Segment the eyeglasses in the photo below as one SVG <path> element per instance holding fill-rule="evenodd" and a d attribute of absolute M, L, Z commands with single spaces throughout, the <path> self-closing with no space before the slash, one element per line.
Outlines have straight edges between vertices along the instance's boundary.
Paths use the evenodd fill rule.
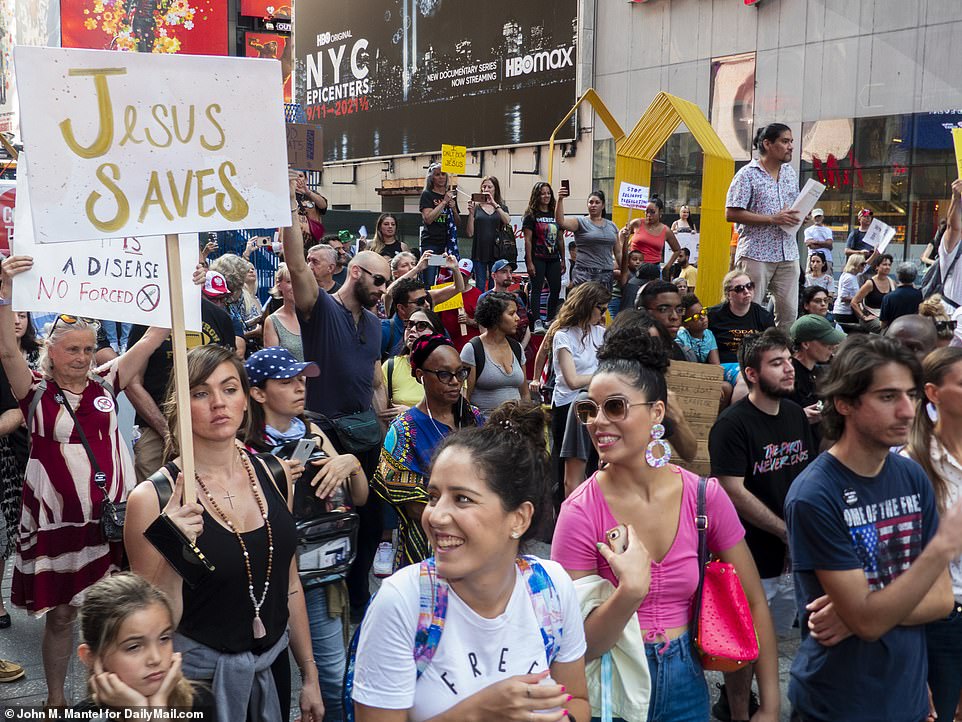
<path fill-rule="evenodd" d="M 418 332 L 422 332 L 433 329 L 433 325 L 428 321 L 419 321 L 408 320 L 405 324 L 405 328 L 408 329 L 415 328 Z"/>
<path fill-rule="evenodd" d="M 737 293 L 742 293 L 746 291 L 754 291 L 755 287 L 754 282 L 749 282 L 744 284 L 740 284 L 729 288 L 727 291 Z"/>
<path fill-rule="evenodd" d="M 426 294 L 415 299 L 409 299 L 406 303 L 410 305 L 423 306 L 429 304 L 429 296 Z"/>
<path fill-rule="evenodd" d="M 687 317 L 683 318 L 683 322 L 685 323 L 706 318 L 707 318 L 707 311 L 704 309 Z"/>
<path fill-rule="evenodd" d="M 603 314 L 607 312 L 608 308 L 607 304 L 599 304 L 595 307 Z"/>
<path fill-rule="evenodd" d="M 62 314 L 57 316 L 50 330 L 51 334 L 60 322 L 69 325 L 74 325 L 81 322 L 93 327 L 94 327 L 94 330 L 98 329 L 100 324 L 97 320 L 92 318 Z"/>
<path fill-rule="evenodd" d="M 578 401 L 575 405 L 576 414 L 580 422 L 584 424 L 594 423 L 597 418 L 600 409 L 608 420 L 613 422 L 622 421 L 627 418 L 630 408 L 639 405 L 653 405 L 654 401 L 631 403 L 626 396 L 615 395 L 604 400 L 600 406 L 595 402 L 589 399 Z"/>
<path fill-rule="evenodd" d="M 433 370 L 424 368 L 422 371 L 436 375 L 439 381 L 445 384 L 449 384 L 455 379 L 460 383 L 465 381 L 468 377 L 470 373 L 470 369 L 467 367 L 461 367 L 456 372 L 452 372 L 445 370 Z"/>
<path fill-rule="evenodd" d="M 375 286 L 386 286 L 388 282 L 387 278 L 380 274 L 376 274 L 365 268 L 359 265 L 358 268 L 366 273 L 372 277 L 372 280 Z"/>
<path fill-rule="evenodd" d="M 937 332 L 943 332 L 947 330 L 955 331 L 957 327 L 957 320 L 948 320 L 944 321 L 936 320 L 935 324 Z"/>
<path fill-rule="evenodd" d="M 662 315 L 667 315 L 673 312 L 679 316 L 683 316 L 685 308 L 682 305 L 674 306 L 666 304 L 662 304 L 655 307 L 653 310 Z"/>

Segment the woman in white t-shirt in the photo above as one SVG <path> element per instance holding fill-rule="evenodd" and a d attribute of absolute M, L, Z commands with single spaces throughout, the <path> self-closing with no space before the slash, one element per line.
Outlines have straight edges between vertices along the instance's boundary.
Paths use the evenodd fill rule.
<path fill-rule="evenodd" d="M 563 470 L 558 455 L 564 436 L 569 407 L 581 390 L 587 387 L 597 366 L 597 351 L 602 345 L 605 328 L 605 314 L 611 293 L 600 283 L 588 282 L 575 287 L 568 296 L 546 335 L 544 345 L 551 350 L 551 361 L 555 377 L 555 385 L 551 402 L 552 469 L 557 471 L 559 478 L 563 478 Z M 560 505 L 560 498 L 555 501 Z"/>
<path fill-rule="evenodd" d="M 384 582 L 362 623 L 353 676 L 353 697 L 356 722 L 408 722 L 482 719 L 551 722 L 590 719 L 584 668 L 585 641 L 577 597 L 571 580 L 558 563 L 519 556 L 519 544 L 537 534 L 542 522 L 550 518 L 543 413 L 538 407 L 507 401 L 492 413 L 485 427 L 452 433 L 441 443 L 431 473 L 422 525 L 435 552 L 433 560 L 403 568 Z M 432 619 L 418 621 L 424 608 Z"/>

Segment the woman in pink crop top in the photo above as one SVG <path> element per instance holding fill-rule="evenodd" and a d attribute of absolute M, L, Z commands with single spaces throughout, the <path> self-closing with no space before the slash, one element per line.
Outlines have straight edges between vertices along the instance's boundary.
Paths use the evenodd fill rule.
<path fill-rule="evenodd" d="M 668 365 L 667 355 L 659 340 L 636 332 L 628 311 L 617 318 L 598 353 L 599 365 L 588 388 L 588 400 L 577 402 L 578 418 L 586 424 L 604 468 L 584 482 L 562 505 L 552 543 L 552 558 L 562 564 L 574 580 L 596 574 L 614 584 L 614 593 L 584 619 L 587 644 L 586 662 L 601 656 L 616 644 L 630 618 L 636 615 L 645 640 L 644 651 L 651 675 L 649 721 L 702 722 L 710 717 L 708 687 L 688 634 L 693 596 L 698 582 L 697 535 L 695 524 L 698 476 L 670 464 L 651 466 L 661 452 L 645 453 L 656 425 L 664 421 L 667 390 L 664 373 Z M 751 722 L 774 722 L 780 713 L 776 639 L 765 596 L 756 568 L 744 540 L 744 532 L 729 497 L 713 478 L 707 486 L 708 548 L 717 558 L 734 565 L 748 597 L 759 640 L 760 655 L 756 667 L 762 705 Z M 622 554 L 615 554 L 606 544 L 606 531 L 622 524 L 628 525 L 628 546 Z"/>
<path fill-rule="evenodd" d="M 664 208 L 664 202 L 656 195 L 652 195 L 647 205 L 644 219 L 639 219 L 621 230 L 621 240 L 627 247 L 621 254 L 621 259 L 626 259 L 629 252 L 637 250 L 642 253 L 644 263 L 661 266 L 665 243 L 671 248 L 672 254 L 664 268 L 671 268 L 677 259 L 681 247 L 674 233 L 660 221 Z M 628 280 L 623 266 L 622 277 L 625 282 Z"/>

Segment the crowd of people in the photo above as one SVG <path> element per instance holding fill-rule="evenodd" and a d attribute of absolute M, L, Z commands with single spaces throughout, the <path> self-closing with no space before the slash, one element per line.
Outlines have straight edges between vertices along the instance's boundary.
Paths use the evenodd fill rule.
<path fill-rule="evenodd" d="M 203 332 L 188 339 L 189 406 L 175 403 L 170 332 L 59 314 L 42 327 L 10 306 L 12 287 L 33 259 L 16 255 L 0 262 L 0 558 L 12 560 L 11 604 L 45 619 L 41 646 L 48 707 L 64 707 L 67 666 L 74 653 L 89 671 L 89 695 L 78 708 L 176 707 L 206 710 L 210 719 L 287 721 L 294 691 L 302 720 L 517 720 L 775 721 L 780 717 L 778 638 L 798 626 L 802 639 L 787 687 L 794 721 L 954 719 L 962 692 L 962 649 L 955 643 L 962 613 L 962 340 L 956 336 L 961 274 L 953 273 L 962 238 L 962 180 L 957 180 L 922 292 L 917 269 L 864 242 L 872 211 L 861 212 L 836 270 L 821 208 L 797 234 L 785 231 L 803 221 L 785 202 L 799 195 L 790 128 L 771 123 L 756 134 L 758 157 L 735 174 L 726 205 L 739 237 L 720 298 L 706 298 L 687 242 L 698 226 L 687 205 L 669 227 L 662 198 L 651 196 L 644 216 L 619 229 L 607 218 L 605 193 L 593 190 L 581 215 L 567 214 L 568 185 L 534 184 L 517 245 L 498 179 L 486 176 L 461 217 L 458 189 L 436 164 L 426 173 L 418 242 L 404 243 L 394 215 L 382 214 L 363 249 L 324 228 L 327 200 L 290 171 L 291 225 L 280 230 L 279 264 L 267 305 L 258 304 L 250 257 L 203 248 L 194 281 L 202 287 Z M 707 594 L 707 558 L 734 572 L 730 611 L 752 630 L 758 651 L 723 666 L 704 647 L 721 626 Z M 718 419 L 700 439 L 667 381 L 673 362 L 716 367 Z M 176 422 L 189 413 L 196 499 L 187 494 Z M 134 407 L 138 432 L 131 455 L 117 420 L 121 392 Z M 721 694 L 713 706 L 704 668 L 725 670 Z M 0 682 L 14 682 L 25 673 L 15 660 L 0 661 Z M 550 560 L 528 554 L 533 541 L 550 544 Z M 471 240 L 470 259 L 455 252 L 462 232 Z M 291 659 L 301 672 L 300 690 L 291 688 Z M 708 451 L 706 467 L 693 465 L 700 446 Z M 12 623 L 0 599 L 0 630 Z M 78 613 L 81 645 L 70 649 Z"/>

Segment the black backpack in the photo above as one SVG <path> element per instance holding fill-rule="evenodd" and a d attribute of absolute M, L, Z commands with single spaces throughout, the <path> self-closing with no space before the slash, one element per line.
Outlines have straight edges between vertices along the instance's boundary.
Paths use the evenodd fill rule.
<path fill-rule="evenodd" d="M 473 337 L 469 342 L 474 352 L 475 362 L 475 379 L 479 378 L 483 370 L 486 361 L 482 340 L 478 337 Z M 510 347 L 514 355 L 522 369 L 522 373 L 524 373 L 524 363 L 522 359 L 523 352 L 520 344 L 512 338 L 506 337 Z"/>

